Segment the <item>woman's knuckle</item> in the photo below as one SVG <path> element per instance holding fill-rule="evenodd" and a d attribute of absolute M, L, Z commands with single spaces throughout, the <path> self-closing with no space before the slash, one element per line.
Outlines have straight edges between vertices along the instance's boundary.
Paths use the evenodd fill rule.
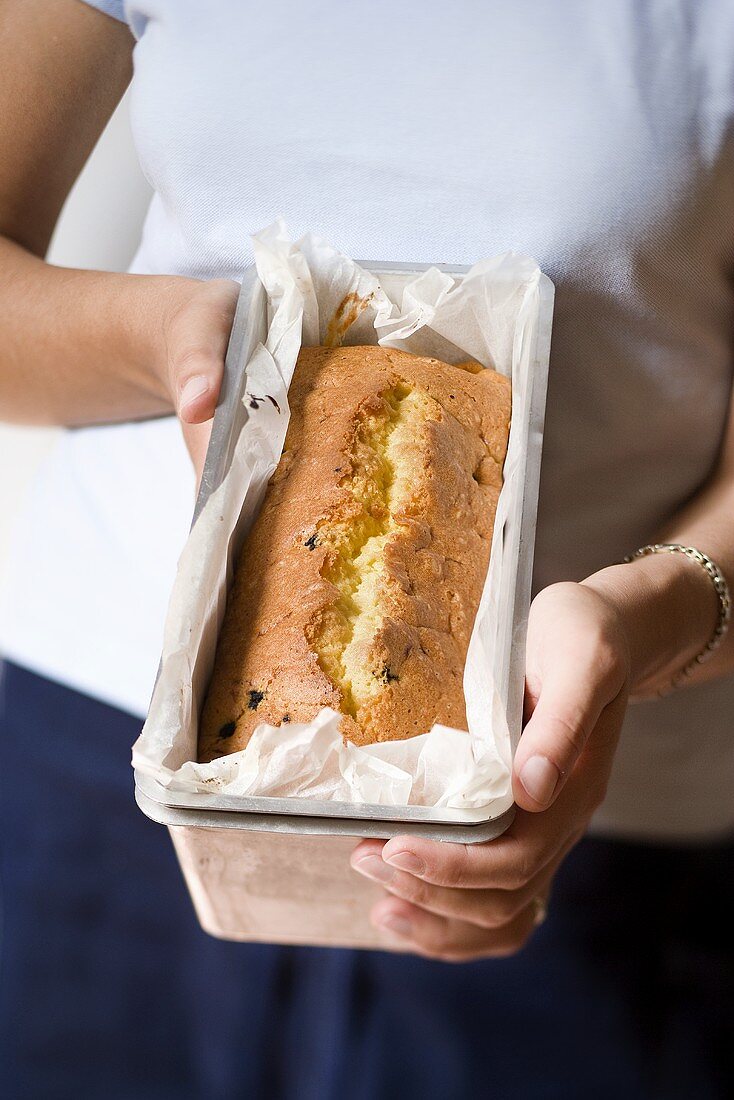
<path fill-rule="evenodd" d="M 443 957 L 447 955 L 454 954 L 461 949 L 457 943 L 446 920 L 441 920 L 439 927 L 435 928 L 430 937 L 430 947 L 435 957 Z"/>
<path fill-rule="evenodd" d="M 534 850 L 529 854 L 526 866 L 526 873 L 525 886 L 531 880 L 536 878 L 544 868 L 551 853 L 542 848 L 539 848 Z"/>
<path fill-rule="evenodd" d="M 555 751 L 549 754 L 551 758 L 561 772 L 567 771 L 569 766 L 575 761 L 582 750 L 586 740 L 588 731 L 584 727 L 581 715 L 575 715 L 570 718 L 555 713 L 552 719 L 552 728 Z"/>
<path fill-rule="evenodd" d="M 472 918 L 472 923 L 484 930 L 489 930 L 494 928 L 501 922 L 496 911 L 493 907 L 483 906 Z"/>
<path fill-rule="evenodd" d="M 536 852 L 523 851 L 517 855 L 513 865 L 508 868 L 504 879 L 503 886 L 511 891 L 523 889 L 532 878 L 537 874 L 541 864 L 539 856 Z"/>
<path fill-rule="evenodd" d="M 194 364 L 199 369 L 202 364 L 206 364 L 210 357 L 209 349 L 205 345 L 198 343 L 190 343 L 174 349 L 171 357 L 174 368 L 179 372 L 184 372 Z"/>
<path fill-rule="evenodd" d="M 493 898 L 482 901 L 470 919 L 477 926 L 485 930 L 490 930 L 502 925 L 504 922 L 503 911 L 503 902 L 493 897 Z"/>
<path fill-rule="evenodd" d="M 490 929 L 495 929 L 503 926 L 513 919 L 517 912 L 520 904 L 514 891 L 509 891 L 504 894 L 492 899 L 483 910 L 483 926 Z"/>
<path fill-rule="evenodd" d="M 450 952 L 449 948 L 444 946 L 439 943 L 429 941 L 422 946 L 422 953 L 427 957 L 433 960 L 440 961 L 445 961 L 447 956 Z"/>
<path fill-rule="evenodd" d="M 498 871 L 495 877 L 495 884 L 499 889 L 512 890 L 521 889 L 525 882 L 525 874 L 524 867 L 515 861 L 514 863 Z"/>
<path fill-rule="evenodd" d="M 397 875 L 394 880 L 386 886 L 389 891 L 398 895 L 419 905 L 426 902 L 430 891 L 430 886 L 422 881 L 409 874 Z"/>
<path fill-rule="evenodd" d="M 601 684 L 610 688 L 620 689 L 626 673 L 625 657 L 618 640 L 614 637 L 610 625 L 601 622 L 591 636 L 590 652 L 595 673 Z"/>
<path fill-rule="evenodd" d="M 485 910 L 478 914 L 474 921 L 477 926 L 487 931 L 492 931 L 500 927 L 506 922 L 501 913 L 493 909 L 491 910 Z"/>
<path fill-rule="evenodd" d="M 459 853 L 452 853 L 446 860 L 442 869 L 437 875 L 440 885 L 450 888 L 456 888 L 461 889 L 467 885 L 467 878 L 464 857 Z"/>

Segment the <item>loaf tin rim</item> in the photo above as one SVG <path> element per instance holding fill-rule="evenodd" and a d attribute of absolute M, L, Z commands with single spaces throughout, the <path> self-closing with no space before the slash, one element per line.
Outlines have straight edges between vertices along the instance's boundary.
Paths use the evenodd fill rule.
<path fill-rule="evenodd" d="M 231 804 L 235 796 L 178 792 L 135 770 L 135 798 L 141 810 L 153 820 L 169 826 L 218 827 L 267 830 L 277 821 L 279 831 L 345 833 L 362 826 L 354 835 L 391 836 L 404 832 L 406 827 L 434 838 L 469 843 L 492 839 L 508 828 L 515 810 L 513 801 L 500 813 L 487 818 L 478 807 L 476 820 L 446 820 L 440 807 L 396 806 L 326 802 L 303 798 L 237 797 L 238 807 Z M 544 368 L 532 374 L 528 438 L 524 464 L 523 491 L 509 661 L 507 704 L 514 753 L 517 746 L 524 687 L 525 632 L 532 574 L 538 490 L 554 292 L 553 282 L 541 271 L 539 282 L 540 299 L 532 359 Z M 234 445 L 232 422 L 239 397 L 237 373 L 267 333 L 267 297 L 254 265 L 248 265 L 243 276 L 225 362 L 223 380 L 191 526 L 224 476 Z M 415 275 L 433 269 L 461 278 L 469 272 L 469 265 L 359 260 L 353 262 L 375 275 Z M 292 821 L 292 828 L 284 828 L 284 821 Z M 196 797 L 196 808 L 186 803 Z"/>
<path fill-rule="evenodd" d="M 359 838 L 373 838 L 386 839 L 405 834 L 407 825 L 411 834 L 433 840 L 472 844 L 488 842 L 503 834 L 514 819 L 517 810 L 514 804 L 495 817 L 474 823 L 465 822 L 452 824 L 413 820 L 408 823 L 380 818 L 351 817 L 339 818 L 327 815 L 280 813 L 261 811 L 187 809 L 163 804 L 148 795 L 141 785 L 135 784 L 135 799 L 138 806 L 149 819 L 168 828 L 187 827 L 282 833 L 293 833 L 320 836 L 344 835 Z"/>

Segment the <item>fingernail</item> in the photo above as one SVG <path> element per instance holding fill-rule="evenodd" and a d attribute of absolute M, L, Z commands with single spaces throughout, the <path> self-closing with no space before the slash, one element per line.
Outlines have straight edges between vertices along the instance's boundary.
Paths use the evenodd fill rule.
<path fill-rule="evenodd" d="M 559 772 L 555 765 L 544 756 L 536 755 L 530 757 L 523 766 L 519 775 L 520 780 L 527 793 L 542 806 L 550 801 L 560 778 Z"/>
<path fill-rule="evenodd" d="M 424 875 L 426 868 L 424 862 L 412 853 L 408 851 L 401 851 L 386 857 L 386 862 L 393 866 L 417 876 Z"/>
<path fill-rule="evenodd" d="M 382 882 L 389 882 L 394 876 L 394 871 L 379 856 L 369 855 L 357 861 L 354 866 L 357 871 L 372 879 Z"/>
<path fill-rule="evenodd" d="M 183 408 L 192 403 L 209 390 L 209 383 L 207 377 L 196 375 L 187 380 L 180 393 L 179 406 Z"/>
<path fill-rule="evenodd" d="M 379 927 L 387 931 L 402 937 L 408 938 L 412 937 L 413 930 L 411 922 L 405 918 L 397 915 L 389 915 L 379 921 Z"/>

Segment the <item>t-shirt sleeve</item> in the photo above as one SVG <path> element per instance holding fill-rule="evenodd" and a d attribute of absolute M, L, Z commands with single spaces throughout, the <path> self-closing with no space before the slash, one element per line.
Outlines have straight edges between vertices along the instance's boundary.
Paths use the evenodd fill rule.
<path fill-rule="evenodd" d="M 128 22 L 124 10 L 124 0 L 82 0 L 82 2 L 122 22 Z"/>

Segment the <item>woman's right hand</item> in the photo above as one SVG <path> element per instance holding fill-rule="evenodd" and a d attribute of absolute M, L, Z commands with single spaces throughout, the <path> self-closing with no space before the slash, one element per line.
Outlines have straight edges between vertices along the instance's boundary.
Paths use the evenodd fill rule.
<path fill-rule="evenodd" d="M 181 423 L 185 441 L 194 465 L 198 485 L 201 475 L 222 379 L 225 355 L 239 291 L 239 284 L 230 280 L 197 281 L 188 279 L 175 279 L 169 284 L 170 290 L 162 288 L 163 347 L 156 368 Z"/>

